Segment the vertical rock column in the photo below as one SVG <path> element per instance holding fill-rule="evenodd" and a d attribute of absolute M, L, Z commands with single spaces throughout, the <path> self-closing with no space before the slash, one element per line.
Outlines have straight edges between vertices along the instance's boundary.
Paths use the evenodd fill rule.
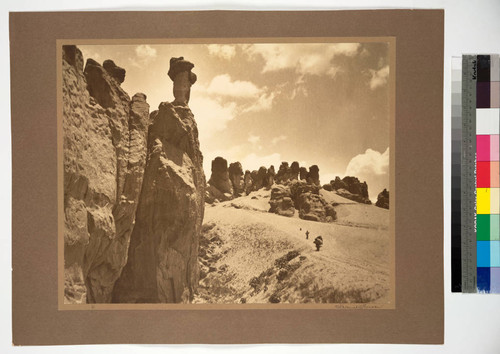
<path fill-rule="evenodd" d="M 198 282 L 198 243 L 204 212 L 204 198 L 205 178 L 202 166 L 202 156 L 199 146 L 197 126 L 192 113 L 187 104 L 189 97 L 189 89 L 193 81 L 191 69 L 194 65 L 184 60 L 173 58 L 170 63 L 169 77 L 174 81 L 175 100 L 171 103 L 164 102 L 159 105 L 159 110 L 152 112 L 150 117 L 151 123 L 148 134 L 147 160 L 136 219 L 130 242 L 127 263 L 113 291 L 113 302 L 142 303 L 170 303 L 187 302 L 192 297 Z"/>

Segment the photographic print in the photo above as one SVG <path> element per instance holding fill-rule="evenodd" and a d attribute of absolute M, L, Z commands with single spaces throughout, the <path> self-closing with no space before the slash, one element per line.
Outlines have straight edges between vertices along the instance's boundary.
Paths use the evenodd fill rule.
<path fill-rule="evenodd" d="M 59 188 L 59 303 L 61 309 L 110 308 L 186 308 L 190 309 L 233 308 L 395 308 L 394 160 L 395 40 L 389 37 L 357 38 L 217 39 L 162 41 L 58 40 Z"/>

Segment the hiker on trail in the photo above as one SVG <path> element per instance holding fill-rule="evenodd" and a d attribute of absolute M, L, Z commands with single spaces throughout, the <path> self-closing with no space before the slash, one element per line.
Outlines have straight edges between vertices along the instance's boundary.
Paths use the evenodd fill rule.
<path fill-rule="evenodd" d="M 323 241 L 322 236 L 317 236 L 313 242 L 316 246 L 316 251 L 319 251 L 321 246 L 323 245 Z"/>
<path fill-rule="evenodd" d="M 306 229 L 306 239 L 308 239 L 309 233 L 308 229 L 307 231 Z"/>

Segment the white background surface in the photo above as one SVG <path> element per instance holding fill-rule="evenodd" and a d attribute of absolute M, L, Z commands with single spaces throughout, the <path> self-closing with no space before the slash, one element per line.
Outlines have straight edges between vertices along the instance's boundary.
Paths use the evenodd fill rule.
<path fill-rule="evenodd" d="M 252 2 L 243 0 L 205 1 L 184 0 L 170 1 L 109 0 L 105 2 L 97 0 L 69 1 L 44 0 L 39 2 L 24 0 L 5 0 L 1 3 L 0 36 L 1 45 L 0 68 L 2 104 L 0 108 L 0 164 L 2 171 L 0 178 L 0 214 L 2 225 L 0 236 L 0 310 L 0 353 L 214 353 L 263 353 L 288 354 L 309 352 L 314 353 L 487 353 L 500 354 L 500 295 L 474 295 L 452 294 L 450 290 L 450 190 L 451 142 L 450 65 L 451 57 L 467 53 L 500 53 L 500 0 L 439 0 L 403 1 L 350 0 L 332 1 L 310 0 L 261 0 Z M 379 9 L 390 8 L 445 8 L 444 103 L 444 200 L 445 206 L 444 225 L 445 229 L 444 240 L 445 345 L 240 345 L 236 346 L 170 345 L 71 346 L 57 347 L 12 347 L 11 322 L 11 160 L 10 117 L 8 11 L 105 10 L 210 10 L 216 9 L 233 10 L 309 10 L 360 9 Z M 439 194 L 442 186 L 428 186 Z"/>

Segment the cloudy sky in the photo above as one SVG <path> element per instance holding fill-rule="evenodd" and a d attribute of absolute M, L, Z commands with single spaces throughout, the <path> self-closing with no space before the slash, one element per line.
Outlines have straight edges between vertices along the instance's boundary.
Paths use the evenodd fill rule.
<path fill-rule="evenodd" d="M 152 110 L 156 109 L 161 101 L 173 101 L 172 82 L 167 75 L 170 58 L 182 56 L 194 63 L 198 81 L 192 88 L 189 105 L 195 116 L 199 128 L 201 149 L 203 153 L 205 171 L 209 179 L 211 160 L 220 155 L 230 162 L 240 161 L 245 169 L 251 170 L 274 164 L 276 171 L 282 161 L 297 161 L 303 166 L 319 165 L 321 183 L 327 183 L 336 176 L 355 176 L 368 183 L 370 197 L 373 201 L 384 187 L 389 189 L 389 90 L 388 86 L 389 68 L 389 44 L 384 42 L 366 42 L 361 43 L 193 44 L 79 45 L 85 60 L 90 57 L 99 62 L 110 59 L 126 70 L 126 78 L 122 86 L 131 96 L 137 92 L 145 93 Z"/>

